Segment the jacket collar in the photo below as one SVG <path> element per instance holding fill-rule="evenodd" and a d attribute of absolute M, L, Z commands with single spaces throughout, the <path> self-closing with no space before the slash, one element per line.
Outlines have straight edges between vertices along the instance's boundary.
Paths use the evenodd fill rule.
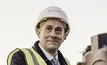
<path fill-rule="evenodd" d="M 38 44 L 40 41 L 36 41 L 33 47 L 36 52 L 42 57 L 47 64 L 48 65 L 52 65 L 51 62 L 52 61 L 49 61 L 43 52 L 40 48 Z M 58 50 L 58 57 L 60 64 L 61 65 L 67 65 L 67 64 L 61 52 Z"/>

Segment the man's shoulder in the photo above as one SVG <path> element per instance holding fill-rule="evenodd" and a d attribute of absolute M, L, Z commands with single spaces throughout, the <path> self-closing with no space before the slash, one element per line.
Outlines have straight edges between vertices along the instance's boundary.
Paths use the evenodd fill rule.
<path fill-rule="evenodd" d="M 21 50 L 17 49 L 14 50 L 9 54 L 8 59 L 8 65 L 18 65 L 16 64 L 21 65 L 27 65 L 25 63 L 25 59 L 24 54 Z"/>
<path fill-rule="evenodd" d="M 19 50 L 15 52 L 16 51 L 12 51 L 14 52 L 13 57 L 19 57 L 17 58 L 22 57 L 24 56 L 24 54 L 21 50 L 17 49 Z"/>
<path fill-rule="evenodd" d="M 23 55 L 23 52 L 18 48 L 14 50 L 8 55 L 12 57 L 14 56 L 17 57 L 18 55 L 18 57 Z"/>

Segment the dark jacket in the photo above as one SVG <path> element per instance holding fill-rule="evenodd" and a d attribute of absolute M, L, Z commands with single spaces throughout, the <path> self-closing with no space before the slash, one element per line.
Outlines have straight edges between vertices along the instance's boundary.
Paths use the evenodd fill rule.
<path fill-rule="evenodd" d="M 25 54 L 21 51 L 16 51 L 18 52 L 14 53 L 13 57 L 12 55 L 11 65 L 27 65 L 26 62 L 24 55 Z M 53 65 L 51 63 L 44 54 L 38 45 L 39 41 L 35 42 L 35 43 L 33 47 L 36 52 L 43 58 L 47 65 Z M 63 56 L 59 50 L 58 51 L 58 58 L 61 65 L 67 65 L 67 64 Z"/>

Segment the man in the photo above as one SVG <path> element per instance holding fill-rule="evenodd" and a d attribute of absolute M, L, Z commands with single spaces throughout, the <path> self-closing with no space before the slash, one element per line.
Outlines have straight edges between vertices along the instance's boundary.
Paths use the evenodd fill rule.
<path fill-rule="evenodd" d="M 58 7 L 56 7 L 52 6 L 47 8 L 39 15 L 35 29 L 38 36 L 39 39 L 40 37 L 40 41 L 35 42 L 34 46 L 31 48 L 17 49 L 15 50 L 11 53 L 10 54 L 8 58 L 8 65 L 70 65 L 69 61 L 64 57 L 63 56 L 62 54 L 58 49 L 62 43 L 69 33 L 70 29 L 68 22 L 68 19 L 64 11 L 63 11 Z"/>

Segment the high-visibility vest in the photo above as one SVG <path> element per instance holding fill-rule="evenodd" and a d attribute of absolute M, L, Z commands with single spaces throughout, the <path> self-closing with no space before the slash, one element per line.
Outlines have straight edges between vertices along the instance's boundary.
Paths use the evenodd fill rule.
<path fill-rule="evenodd" d="M 12 57 L 14 54 L 16 52 L 21 50 L 24 54 L 26 59 L 27 65 L 48 65 L 46 63 L 40 55 L 32 48 L 24 48 L 20 49 L 17 49 L 10 53 L 8 57 L 8 61 L 7 59 L 8 63 L 7 61 L 8 65 L 11 65 L 11 61 Z M 68 65 L 71 65 L 67 58 L 65 58 L 66 61 Z"/>

